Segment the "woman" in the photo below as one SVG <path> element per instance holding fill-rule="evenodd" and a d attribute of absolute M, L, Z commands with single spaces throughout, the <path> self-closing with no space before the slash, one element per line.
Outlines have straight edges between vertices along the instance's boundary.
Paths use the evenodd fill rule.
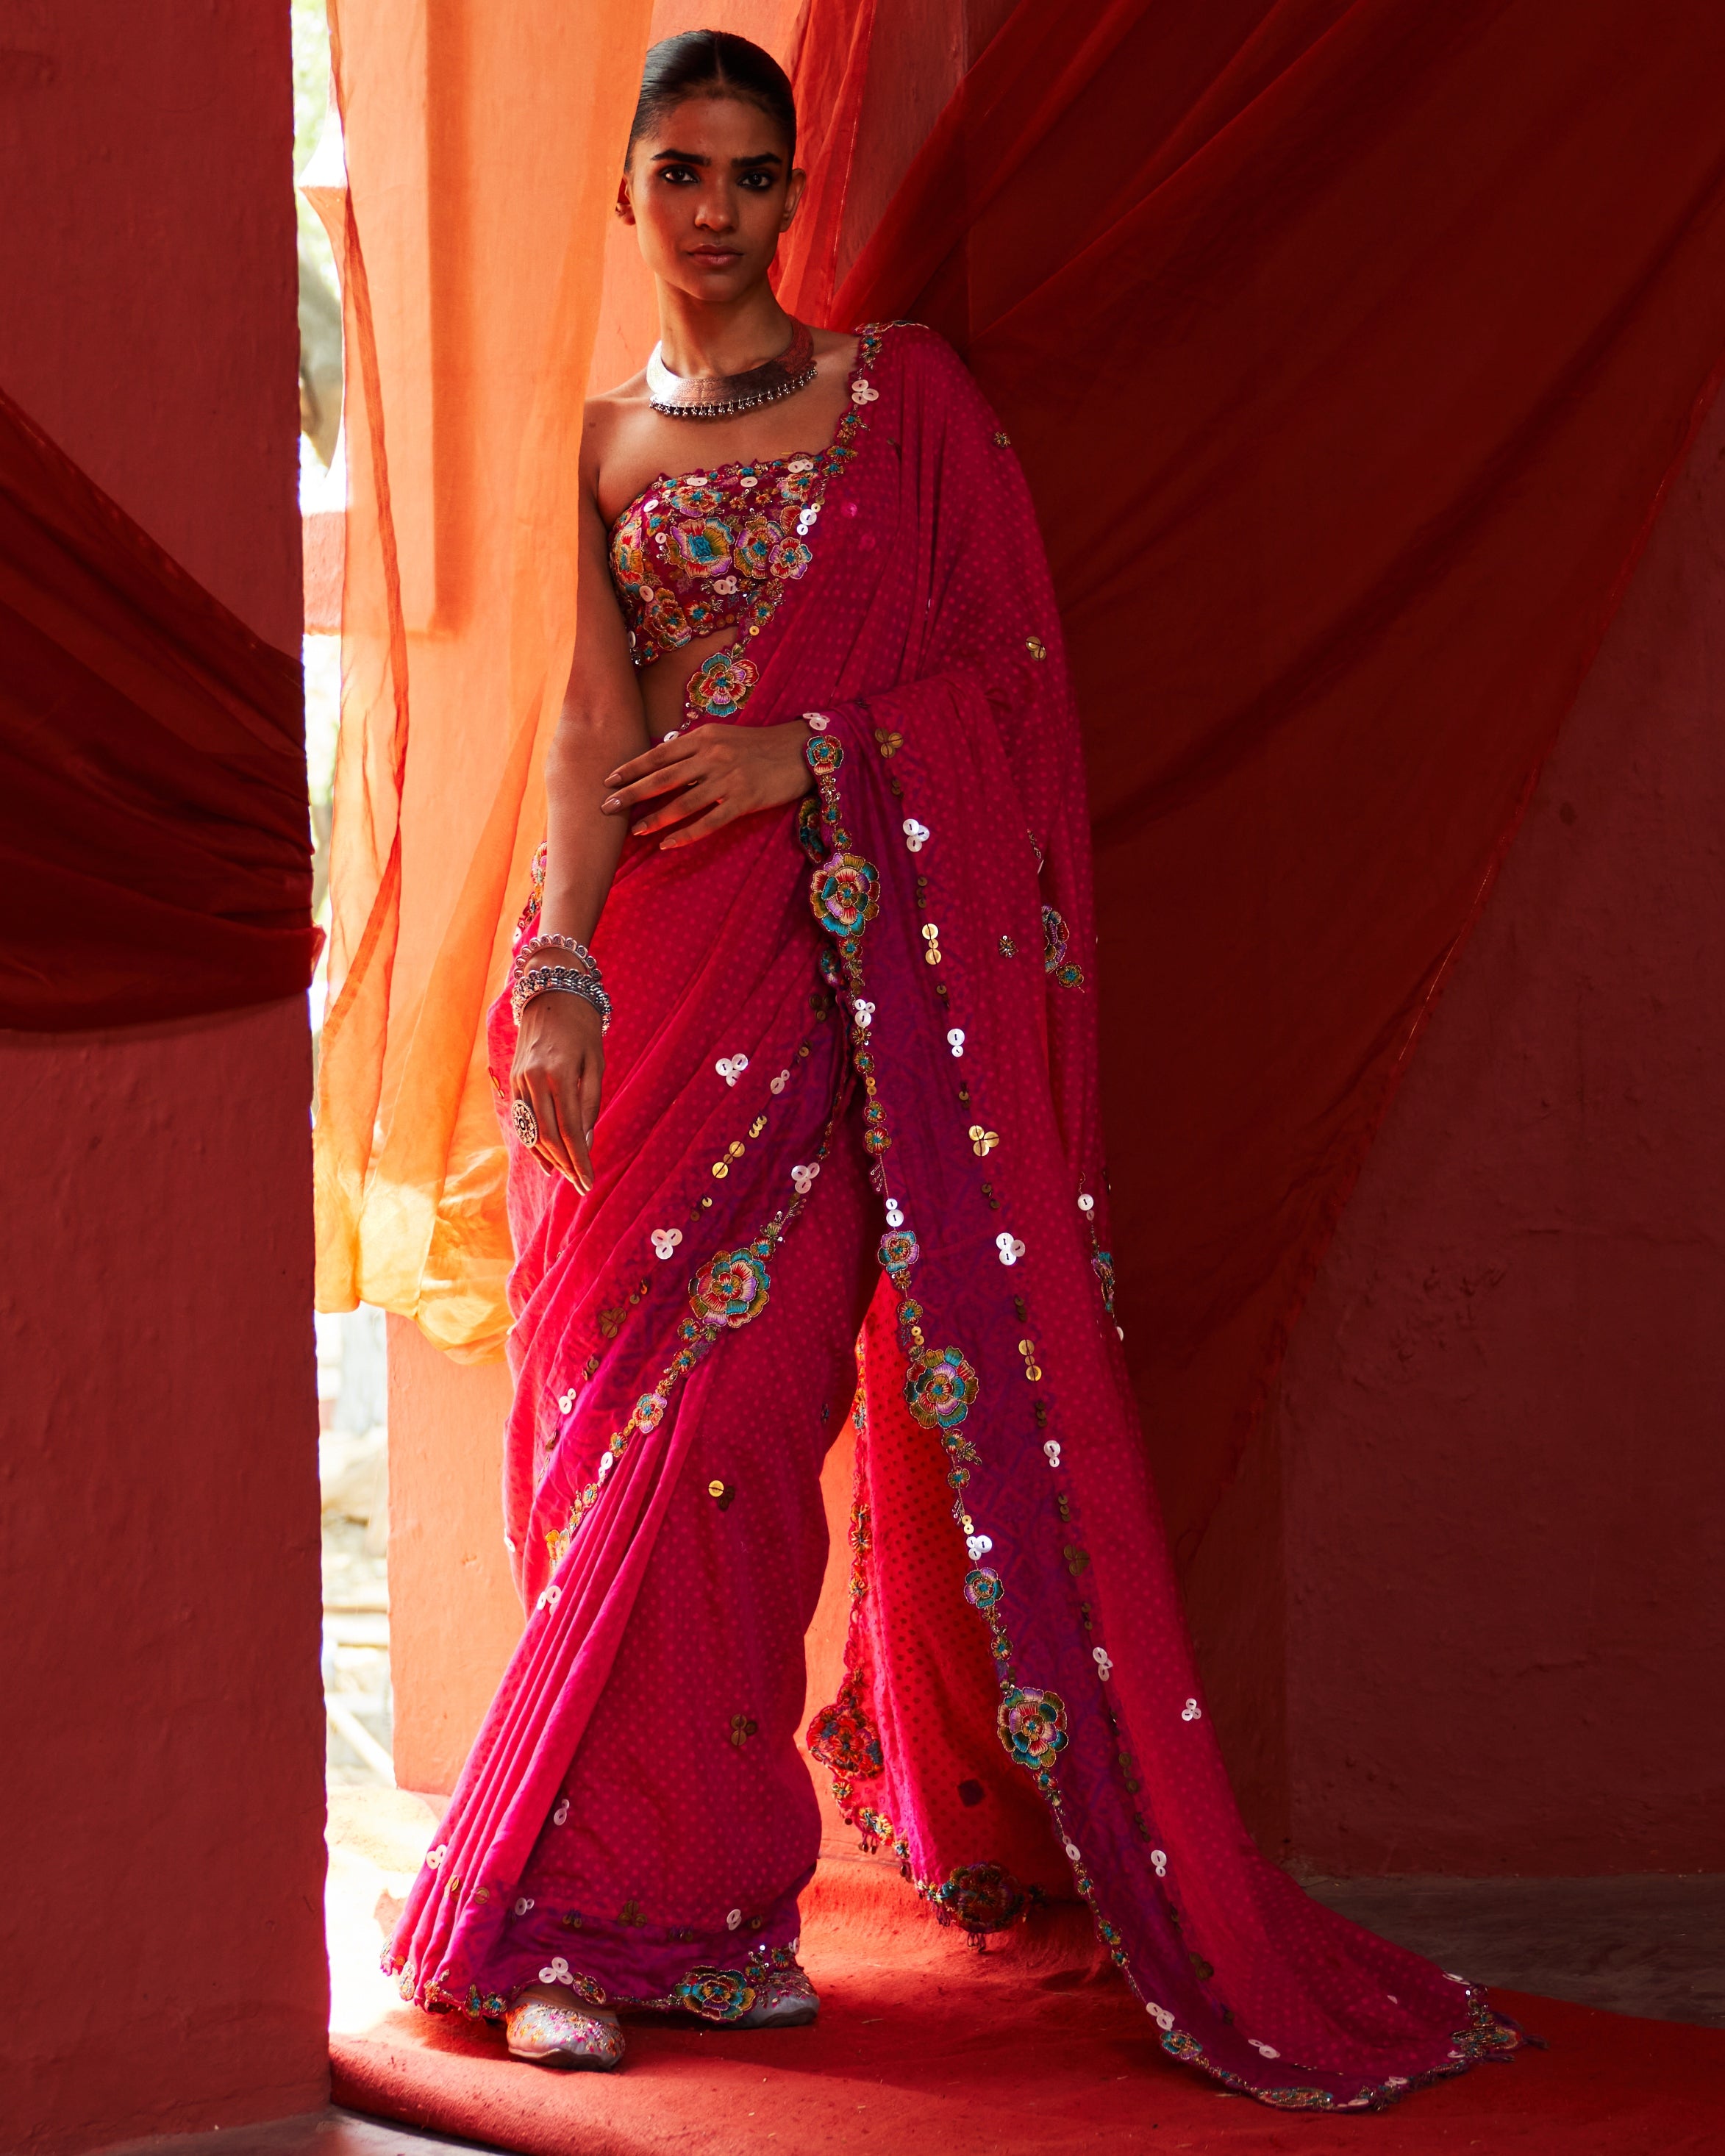
<path fill-rule="evenodd" d="M 894 1850 L 938 1916 L 980 1934 L 1012 1922 L 1037 1896 L 1081 1896 L 1168 2052 L 1285 2108 L 1368 2108 L 1517 2041 L 1476 1991 L 1311 1903 L 1251 1846 L 1235 1813 L 1194 1676 L 1117 1343 L 1096 1113 L 1087 839 L 1077 738 L 1045 562 L 1011 445 L 949 348 L 915 325 L 811 335 L 778 308 L 767 273 L 801 192 L 789 85 L 757 48 L 706 31 L 653 49 L 618 201 L 659 281 L 663 341 L 643 375 L 588 408 L 578 647 L 549 776 L 548 841 L 491 1043 L 511 1134 L 515 1400 L 508 1440 L 507 1522 L 530 1620 L 391 1948 L 407 1996 L 506 2021 L 512 2053 L 555 2066 L 614 2066 L 624 2051 L 615 2008 L 680 2008 L 738 2027 L 806 2022 L 818 2002 L 796 1962 L 797 1903 L 819 1849 L 818 1808 L 793 1739 L 826 1541 L 818 1480 L 823 1453 L 856 1398 L 850 1630 L 841 1693 L 808 1732 L 848 1818 Z"/>

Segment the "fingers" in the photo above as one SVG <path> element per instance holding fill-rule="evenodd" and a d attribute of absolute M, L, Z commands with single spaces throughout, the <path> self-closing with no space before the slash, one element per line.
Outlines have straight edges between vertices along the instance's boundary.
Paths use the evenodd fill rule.
<path fill-rule="evenodd" d="M 666 850 L 696 842 L 710 835 L 744 813 L 741 806 L 732 799 L 718 799 L 702 814 L 691 821 L 681 824 L 669 836 L 661 840 L 659 850 Z"/>
<path fill-rule="evenodd" d="M 592 1137 L 599 1112 L 602 1083 L 602 1070 L 590 1063 L 583 1068 L 576 1099 L 572 1105 L 576 1126 L 567 1132 L 575 1151 L 578 1168 L 586 1177 L 586 1188 L 591 1188 L 595 1179 L 591 1157 Z"/>
<path fill-rule="evenodd" d="M 559 1117 L 556 1094 L 546 1073 L 530 1070 L 519 1082 L 528 1101 L 538 1127 L 538 1142 L 532 1149 L 542 1165 L 562 1174 L 583 1190 L 587 1186 L 580 1183 Z"/>
<path fill-rule="evenodd" d="M 693 778 L 706 767 L 691 759 L 649 774 L 609 793 L 601 803 L 602 813 L 611 814 L 624 814 L 642 801 L 653 798 L 686 786 Z"/>
<path fill-rule="evenodd" d="M 615 769 L 604 782 L 610 792 L 601 805 L 605 813 L 617 814 L 636 800 L 661 793 L 679 781 L 674 767 L 695 757 L 705 744 L 706 729 L 701 728 L 661 742 Z"/>
<path fill-rule="evenodd" d="M 716 779 L 710 777 L 694 782 L 668 803 L 649 814 L 630 826 L 632 836 L 647 835 L 684 821 L 689 816 L 711 805 L 718 798 Z"/>

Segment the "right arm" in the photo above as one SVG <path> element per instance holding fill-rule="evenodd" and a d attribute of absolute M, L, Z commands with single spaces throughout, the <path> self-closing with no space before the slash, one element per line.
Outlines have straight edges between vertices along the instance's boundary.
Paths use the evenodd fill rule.
<path fill-rule="evenodd" d="M 583 456 L 576 638 L 570 678 L 547 766 L 547 860 L 539 929 L 590 942 L 616 868 L 624 834 L 622 819 L 601 811 L 611 772 L 646 748 L 648 738 L 641 696 L 609 571 L 608 535 L 594 490 L 595 470 Z M 536 1156 L 586 1193 L 594 1180 L 588 1142 L 599 1110 L 603 1063 L 599 1015 L 575 994 L 550 992 L 534 998 L 522 1010 L 511 1074 L 511 1095 L 530 1101 L 540 1132 Z"/>

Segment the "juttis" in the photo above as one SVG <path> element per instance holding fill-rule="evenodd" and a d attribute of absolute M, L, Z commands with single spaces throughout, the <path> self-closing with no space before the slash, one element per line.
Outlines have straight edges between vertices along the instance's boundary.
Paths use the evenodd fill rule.
<path fill-rule="evenodd" d="M 393 1956 L 421 2000 L 501 2010 L 477 1975 L 497 1969 L 520 1880 L 595 1710 L 692 1435 L 680 1380 L 769 1305 L 776 1254 L 837 1133 L 850 1070 L 862 1087 L 861 1133 L 881 1199 L 881 1290 L 870 1318 L 854 1559 L 857 1596 L 845 1693 L 811 1733 L 858 1825 L 891 1841 L 936 1908 L 978 1931 L 1013 1920 L 1031 1882 L 1065 1872 L 1171 2053 L 1285 2108 L 1370 2107 L 1517 2041 L 1475 1990 L 1311 1904 L 1252 1848 L 1237 1819 L 1193 1672 L 1117 1337 L 1096 1091 L 1093 934 L 1077 733 L 1040 545 L 1010 444 L 941 340 L 908 326 L 864 336 L 840 462 L 826 467 L 809 573 L 739 660 L 746 724 L 810 712 L 820 818 L 758 817 L 685 854 L 628 856 L 595 939 L 620 1004 L 596 1155 L 614 1163 L 588 1200 L 518 1176 L 518 1391 L 511 1432 L 510 1515 L 534 1615 L 451 1806 L 443 1885 L 421 1876 Z M 643 953 L 678 908 L 701 934 Z M 693 1273 L 651 1253 L 686 1230 Z"/>

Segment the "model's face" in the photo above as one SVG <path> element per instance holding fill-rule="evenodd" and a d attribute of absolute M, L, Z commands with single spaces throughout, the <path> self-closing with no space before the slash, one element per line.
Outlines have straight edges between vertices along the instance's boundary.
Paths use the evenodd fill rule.
<path fill-rule="evenodd" d="M 691 97 L 665 113 L 634 145 L 619 190 L 619 210 L 637 228 L 641 251 L 650 270 L 666 283 L 705 302 L 736 300 L 763 280 L 803 189 L 803 173 L 788 169 L 788 146 L 773 121 L 757 105 L 728 95 L 704 94 Z"/>

